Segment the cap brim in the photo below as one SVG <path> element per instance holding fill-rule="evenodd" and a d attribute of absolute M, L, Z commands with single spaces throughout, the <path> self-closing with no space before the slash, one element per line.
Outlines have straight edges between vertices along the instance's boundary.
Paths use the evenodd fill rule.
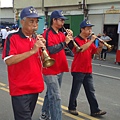
<path fill-rule="evenodd" d="M 80 28 L 89 27 L 93 27 L 95 25 L 88 24 L 84 26 L 80 26 Z"/>
<path fill-rule="evenodd" d="M 88 24 L 86 27 L 89 26 L 87 27 L 91 27 L 95 25 Z"/>
<path fill-rule="evenodd" d="M 36 18 L 41 19 L 43 18 L 37 15 L 29 15 L 31 16 L 27 16 L 25 17 L 32 18 Z"/>
<path fill-rule="evenodd" d="M 68 20 L 68 18 L 66 17 L 58 17 L 65 20 Z"/>

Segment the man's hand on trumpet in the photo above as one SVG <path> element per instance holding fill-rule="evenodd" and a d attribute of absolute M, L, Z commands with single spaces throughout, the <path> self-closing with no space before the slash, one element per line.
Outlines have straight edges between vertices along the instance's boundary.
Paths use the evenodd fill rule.
<path fill-rule="evenodd" d="M 46 49 L 45 45 L 46 41 L 42 36 L 43 35 L 37 35 L 37 39 L 32 49 L 30 50 L 34 53 L 38 52 L 40 48 Z"/>
<path fill-rule="evenodd" d="M 91 37 L 91 41 L 93 41 L 93 42 L 97 39 L 99 39 L 99 46 L 102 47 L 104 46 L 103 41 L 103 40 L 99 38 L 95 35 L 92 35 Z"/>
<path fill-rule="evenodd" d="M 37 40 L 41 40 L 44 44 L 45 45 L 46 44 L 46 40 L 44 39 L 42 35 L 38 34 L 37 36 Z"/>
<path fill-rule="evenodd" d="M 72 36 L 73 36 L 73 31 L 70 29 L 66 29 L 67 35 Z"/>
<path fill-rule="evenodd" d="M 67 34 L 66 37 L 65 41 L 67 45 L 72 39 L 73 41 L 73 31 L 69 29 L 66 29 Z"/>
<path fill-rule="evenodd" d="M 91 35 L 91 41 L 93 41 L 94 42 L 97 38 L 97 36 L 95 35 Z"/>

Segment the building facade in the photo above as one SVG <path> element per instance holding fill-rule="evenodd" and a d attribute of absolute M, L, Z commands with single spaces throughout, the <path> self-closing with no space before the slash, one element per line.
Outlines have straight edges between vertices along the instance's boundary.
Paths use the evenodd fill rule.
<path fill-rule="evenodd" d="M 14 9 L 20 12 L 22 8 L 26 7 L 31 5 L 34 6 L 42 17 L 44 19 L 40 20 L 40 23 L 38 32 L 41 33 L 43 32 L 43 29 L 46 25 L 49 26 L 49 17 L 52 11 L 58 9 L 64 10 L 63 11 L 65 16 L 69 18 L 69 20 L 66 20 L 65 23 L 65 27 L 68 28 L 72 29 L 74 33 L 74 37 L 75 36 L 79 34 L 79 25 L 82 20 L 86 18 L 85 17 L 89 19 L 91 22 L 91 23 L 95 25 L 93 28 L 93 32 L 96 34 L 101 33 L 103 33 L 103 31 L 106 31 L 108 34 L 113 40 L 110 44 L 114 44 L 116 48 L 117 47 L 118 41 L 118 33 L 117 35 L 118 24 L 120 20 L 120 5 L 119 7 L 120 1 L 118 0 L 99 0 L 101 1 L 93 0 L 63 0 L 59 1 L 55 0 L 34 0 L 36 1 L 30 0 L 23 0 L 17 1 L 19 0 L 14 0 Z"/>
<path fill-rule="evenodd" d="M 96 25 L 93 27 L 93 31 L 96 33 L 94 34 L 103 33 L 103 31 L 107 32 L 107 35 L 111 37 L 112 39 L 112 41 L 108 43 L 114 45 L 114 50 L 116 51 L 118 47 L 119 37 L 118 30 L 118 26 L 120 19 L 120 5 L 119 7 L 120 1 L 118 0 L 106 0 L 106 2 L 101 0 L 100 3 L 98 0 L 95 4 L 95 0 L 94 3 L 92 1 L 87 4 L 88 12 L 88 19 L 94 24 Z"/>
<path fill-rule="evenodd" d="M 14 17 L 13 8 L 11 7 L 9 8 L 0 8 L 0 25 L 3 25 L 8 26 L 13 24 L 14 22 Z"/>

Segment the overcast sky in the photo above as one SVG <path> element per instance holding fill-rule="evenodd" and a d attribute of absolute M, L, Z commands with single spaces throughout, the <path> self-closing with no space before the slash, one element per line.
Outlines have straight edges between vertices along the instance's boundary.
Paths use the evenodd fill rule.
<path fill-rule="evenodd" d="M 0 0 L 0 6 L 3 7 L 12 7 L 13 6 L 12 3 L 13 0 Z"/>

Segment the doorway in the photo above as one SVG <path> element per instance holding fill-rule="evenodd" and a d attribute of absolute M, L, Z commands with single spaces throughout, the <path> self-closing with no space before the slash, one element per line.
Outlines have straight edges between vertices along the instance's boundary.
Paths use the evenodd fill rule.
<path fill-rule="evenodd" d="M 118 25 L 104 25 L 104 30 L 107 34 L 112 40 L 113 41 L 108 42 L 108 44 L 113 45 L 114 45 L 113 51 L 117 52 L 116 51 L 118 46 L 118 36 L 119 36 L 117 32 L 118 28 Z"/>

